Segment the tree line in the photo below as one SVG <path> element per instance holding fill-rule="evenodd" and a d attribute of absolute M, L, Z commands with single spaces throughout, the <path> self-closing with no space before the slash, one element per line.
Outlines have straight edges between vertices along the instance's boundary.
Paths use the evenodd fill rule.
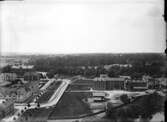
<path fill-rule="evenodd" d="M 137 53 L 135 54 L 90 54 L 72 55 L 68 55 L 50 56 L 46 55 L 40 56 L 32 56 L 30 61 L 29 63 L 34 66 L 34 70 L 37 71 L 43 71 L 48 72 L 48 77 L 53 77 L 54 74 L 73 75 L 95 76 L 99 76 L 101 74 L 107 73 L 108 75 L 112 77 L 116 77 L 120 75 L 128 75 L 137 78 L 141 77 L 143 75 L 149 75 L 154 77 L 167 76 L 167 72 L 165 68 L 165 55 L 157 53 L 147 54 L 148 53 L 143 54 Z M 112 64 L 130 64 L 133 66 L 131 67 L 127 67 L 113 66 L 108 69 L 104 69 L 104 65 L 110 65 Z M 4 71 L 5 67 L 4 69 L 1 71 Z"/>

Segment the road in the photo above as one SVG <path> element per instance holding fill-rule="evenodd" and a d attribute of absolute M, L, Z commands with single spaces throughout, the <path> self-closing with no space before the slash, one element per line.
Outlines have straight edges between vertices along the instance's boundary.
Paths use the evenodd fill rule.
<path fill-rule="evenodd" d="M 63 94 L 71 81 L 66 79 L 61 79 L 62 81 L 61 85 L 59 87 L 52 96 L 47 103 L 42 104 L 41 103 L 40 108 L 43 107 L 49 107 L 57 104 Z M 1 120 L 1 122 L 14 122 L 19 118 L 18 114 L 21 113 L 22 109 L 23 110 L 25 111 L 29 109 L 32 109 L 37 107 L 37 104 L 33 102 L 34 103 L 30 103 L 31 105 L 29 108 L 25 106 L 28 106 L 26 105 L 28 104 L 23 103 L 25 104 L 15 104 L 15 109 L 17 109 L 17 110 L 14 115 L 13 115 L 9 117 L 7 117 Z M 47 88 L 49 85 L 47 84 L 51 84 L 54 80 L 53 78 L 51 81 L 50 79 L 50 83 L 48 80 L 49 83 L 45 84 L 48 86 L 46 87 L 45 85 L 43 89 L 43 90 Z M 25 108 L 25 107 L 28 109 L 25 110 Z M 13 120 L 14 117 L 16 120 Z"/>
<path fill-rule="evenodd" d="M 55 81 L 55 79 L 51 79 L 39 90 L 45 90 L 51 83 Z"/>
<path fill-rule="evenodd" d="M 70 82 L 69 80 L 65 79 L 61 80 L 63 81 L 61 85 L 60 86 L 52 96 L 47 103 L 39 105 L 41 106 L 39 107 L 49 107 L 57 104 L 63 94 L 68 86 Z"/>

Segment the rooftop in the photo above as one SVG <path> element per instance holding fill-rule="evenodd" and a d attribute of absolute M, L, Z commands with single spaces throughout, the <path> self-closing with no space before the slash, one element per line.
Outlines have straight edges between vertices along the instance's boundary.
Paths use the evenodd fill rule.
<path fill-rule="evenodd" d="M 26 69 L 33 69 L 34 66 L 32 65 L 13 65 L 12 68 L 15 69 L 21 69 L 19 68 Z"/>
<path fill-rule="evenodd" d="M 102 77 L 97 77 L 93 79 L 96 81 L 125 81 L 125 78 L 123 78 L 117 77 L 119 78 L 114 77 L 110 78 L 111 77 L 100 78 Z"/>

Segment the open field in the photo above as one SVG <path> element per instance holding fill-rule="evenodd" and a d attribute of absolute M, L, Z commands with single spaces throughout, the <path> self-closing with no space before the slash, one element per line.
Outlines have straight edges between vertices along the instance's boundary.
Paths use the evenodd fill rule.
<path fill-rule="evenodd" d="M 51 113 L 49 117 L 49 119 L 62 118 L 72 118 L 81 115 L 85 114 L 89 114 L 92 113 L 90 108 L 89 108 L 88 104 L 84 103 L 83 99 L 89 96 L 89 94 L 87 93 L 75 93 L 65 92 L 64 94 L 56 106 Z"/>

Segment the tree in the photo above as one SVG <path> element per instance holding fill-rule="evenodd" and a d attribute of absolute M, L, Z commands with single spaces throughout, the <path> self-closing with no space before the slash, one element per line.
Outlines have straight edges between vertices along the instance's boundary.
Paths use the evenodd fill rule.
<path fill-rule="evenodd" d="M 40 107 L 40 103 L 38 101 L 37 106 L 39 109 Z"/>
<path fill-rule="evenodd" d="M 25 112 L 23 111 L 25 110 L 21 110 L 21 113 Z"/>
<path fill-rule="evenodd" d="M 13 117 L 13 120 L 16 120 L 16 117 Z"/>
<path fill-rule="evenodd" d="M 27 106 L 30 107 L 31 107 L 30 103 L 28 103 Z"/>
<path fill-rule="evenodd" d="M 20 116 L 20 113 L 18 113 L 18 116 Z"/>
<path fill-rule="evenodd" d="M 6 66 L 2 68 L 2 73 L 8 73 L 12 72 L 11 66 L 9 65 Z"/>
<path fill-rule="evenodd" d="M 130 100 L 127 94 L 124 94 L 120 96 L 120 100 L 125 104 L 131 103 L 130 102 Z"/>
<path fill-rule="evenodd" d="M 52 71 L 50 71 L 46 74 L 48 78 L 53 78 L 54 76 L 54 72 Z"/>

